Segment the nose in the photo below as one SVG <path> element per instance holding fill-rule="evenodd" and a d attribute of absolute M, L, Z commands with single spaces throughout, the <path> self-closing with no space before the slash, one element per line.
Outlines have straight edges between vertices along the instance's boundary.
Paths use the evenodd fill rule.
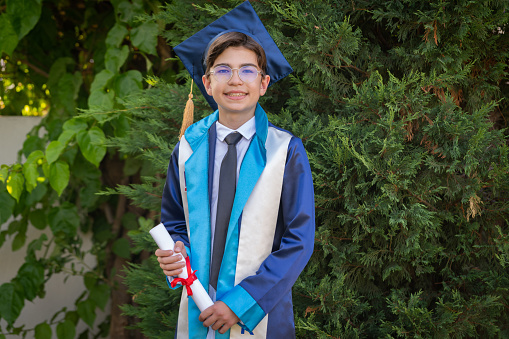
<path fill-rule="evenodd" d="M 232 75 L 229 81 L 230 84 L 239 84 L 243 83 L 242 79 L 240 78 L 239 69 L 232 69 Z"/>

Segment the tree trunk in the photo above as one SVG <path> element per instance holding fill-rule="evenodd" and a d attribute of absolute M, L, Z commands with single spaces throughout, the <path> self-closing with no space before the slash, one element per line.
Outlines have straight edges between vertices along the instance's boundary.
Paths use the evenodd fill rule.
<path fill-rule="evenodd" d="M 122 219 L 128 208 L 129 202 L 125 196 L 119 194 L 116 209 L 114 216 L 109 205 L 104 206 L 105 214 L 109 222 L 112 226 L 112 234 L 114 235 L 106 250 L 107 266 L 106 268 L 107 276 L 111 279 L 113 287 L 111 291 L 111 306 L 110 317 L 111 315 L 109 334 L 109 338 L 130 339 L 140 339 L 144 336 L 137 330 L 128 328 L 136 320 L 122 314 L 121 306 L 132 303 L 132 299 L 128 292 L 124 282 L 125 274 L 124 270 L 128 260 L 115 254 L 112 249 L 115 240 L 122 238 L 129 239 L 127 235 L 127 231 L 122 224 Z M 117 155 L 103 161 L 103 181 L 106 186 L 111 187 L 115 187 L 118 185 L 125 185 L 129 184 L 129 178 L 124 176 L 123 171 L 124 162 L 118 159 Z"/>

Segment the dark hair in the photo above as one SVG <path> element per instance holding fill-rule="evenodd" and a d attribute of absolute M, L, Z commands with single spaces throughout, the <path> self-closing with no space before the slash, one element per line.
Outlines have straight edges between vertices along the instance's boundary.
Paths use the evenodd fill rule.
<path fill-rule="evenodd" d="M 254 52 L 257 57 L 258 65 L 261 69 L 263 77 L 266 73 L 267 61 L 264 49 L 251 37 L 241 32 L 228 32 L 221 35 L 213 41 L 209 48 L 205 57 L 205 62 L 206 70 L 205 75 L 209 76 L 209 72 L 218 56 L 230 47 L 243 47 Z"/>

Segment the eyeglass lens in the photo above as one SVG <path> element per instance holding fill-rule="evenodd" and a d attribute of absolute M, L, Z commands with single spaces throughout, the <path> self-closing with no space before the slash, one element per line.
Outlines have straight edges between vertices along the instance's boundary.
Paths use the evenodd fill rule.
<path fill-rule="evenodd" d="M 239 69 L 237 69 L 239 77 L 243 82 L 249 83 L 254 81 L 257 77 L 259 72 L 257 68 L 253 66 L 244 66 Z M 214 72 L 213 73 L 217 81 L 222 82 L 227 82 L 231 79 L 232 75 L 234 69 L 232 69 L 228 66 L 224 65 L 221 65 L 214 68 Z"/>

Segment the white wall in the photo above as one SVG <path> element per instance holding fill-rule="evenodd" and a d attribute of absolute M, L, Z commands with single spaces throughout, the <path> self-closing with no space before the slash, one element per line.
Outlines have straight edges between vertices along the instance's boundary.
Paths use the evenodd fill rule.
<path fill-rule="evenodd" d="M 50 320 L 53 315 L 63 307 L 73 310 L 75 309 L 74 301 L 85 289 L 82 277 L 72 277 L 64 282 L 65 274 L 55 274 L 46 285 L 46 295 L 44 299 L 37 298 L 32 302 L 25 301 L 25 306 L 20 316 L 14 325 L 18 326 L 25 325 L 26 330 L 33 328 L 39 323 L 46 320 Z M 21 149 L 27 133 L 42 119 L 35 117 L 12 117 L 0 116 L 0 164 L 13 164 L 17 159 L 17 153 Z M 12 238 L 8 238 L 0 249 L 0 284 L 10 281 L 16 274 L 19 268 L 24 262 L 26 247 L 31 241 L 38 238 L 43 232 L 29 226 L 25 247 L 13 253 L 11 247 Z M 92 248 L 91 235 L 83 235 L 83 246 L 85 250 Z M 88 255 L 85 259 L 86 264 L 91 267 L 95 267 L 95 258 Z M 76 330 L 77 335 L 87 328 L 81 320 Z M 95 324 L 102 322 L 106 315 L 101 312 L 97 314 Z M 0 226 L 2 231 L 7 228 L 11 220 Z M 1 320 L 0 325 L 5 331 L 6 322 Z M 55 326 L 53 328 L 53 338 L 56 338 Z M 28 339 L 33 338 L 33 332 L 27 336 Z"/>
<path fill-rule="evenodd" d="M 17 153 L 21 149 L 27 133 L 36 125 L 41 121 L 41 117 L 31 117 L 9 116 L 0 116 L 0 164 L 13 164 L 17 159 Z"/>

